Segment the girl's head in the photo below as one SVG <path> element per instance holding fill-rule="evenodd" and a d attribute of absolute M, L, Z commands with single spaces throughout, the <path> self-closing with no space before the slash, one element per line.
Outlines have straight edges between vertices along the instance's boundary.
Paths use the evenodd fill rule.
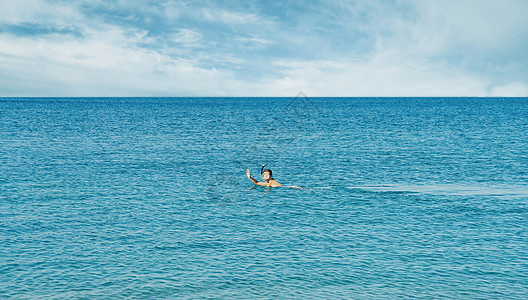
<path fill-rule="evenodd" d="M 272 171 L 270 169 L 266 169 L 262 172 L 261 176 L 263 180 L 267 180 L 272 179 Z"/>

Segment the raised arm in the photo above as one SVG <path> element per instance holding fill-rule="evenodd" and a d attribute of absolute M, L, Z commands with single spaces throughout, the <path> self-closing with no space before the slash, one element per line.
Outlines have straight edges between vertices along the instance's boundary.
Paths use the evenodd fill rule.
<path fill-rule="evenodd" d="M 250 171 L 248 168 L 246 171 L 247 176 L 254 184 L 264 186 L 269 186 L 269 183 L 264 182 L 260 182 L 251 177 Z"/>

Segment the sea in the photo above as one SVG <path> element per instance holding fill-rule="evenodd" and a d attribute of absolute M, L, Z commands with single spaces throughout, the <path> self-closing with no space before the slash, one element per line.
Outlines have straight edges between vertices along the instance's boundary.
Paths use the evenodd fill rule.
<path fill-rule="evenodd" d="M 313 98 L 301 93 L 290 98 L 0 98 L 0 299 L 528 299 L 528 98 Z M 246 169 L 259 181 L 261 167 L 272 169 L 274 178 L 285 187 L 272 188 L 254 185 L 246 176 Z"/>

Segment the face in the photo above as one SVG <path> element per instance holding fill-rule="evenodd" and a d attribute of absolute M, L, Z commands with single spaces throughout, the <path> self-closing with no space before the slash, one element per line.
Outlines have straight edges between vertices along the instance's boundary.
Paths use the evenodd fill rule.
<path fill-rule="evenodd" d="M 271 177 L 270 176 L 269 172 L 263 172 L 261 176 L 263 180 L 267 180 Z"/>

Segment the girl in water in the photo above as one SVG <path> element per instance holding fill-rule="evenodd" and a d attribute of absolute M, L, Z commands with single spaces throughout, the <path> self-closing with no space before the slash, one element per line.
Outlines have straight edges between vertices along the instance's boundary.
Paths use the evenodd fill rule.
<path fill-rule="evenodd" d="M 265 182 L 260 182 L 251 177 L 250 171 L 248 168 L 246 171 L 247 176 L 254 184 L 263 186 L 276 187 L 283 187 L 280 183 L 273 179 L 272 174 L 272 170 L 268 169 L 261 171 L 261 176 L 264 181 L 265 179 Z"/>

